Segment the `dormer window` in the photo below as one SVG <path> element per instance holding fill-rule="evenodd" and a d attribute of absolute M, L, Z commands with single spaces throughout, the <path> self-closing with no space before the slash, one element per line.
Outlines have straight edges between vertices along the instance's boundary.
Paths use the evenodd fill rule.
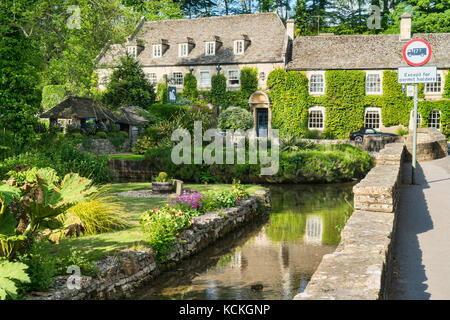
<path fill-rule="evenodd" d="M 128 54 L 133 57 L 136 57 L 137 55 L 137 46 L 128 46 L 127 49 Z"/>
<path fill-rule="evenodd" d="M 187 57 L 188 55 L 188 43 L 183 43 L 179 44 L 179 51 L 178 56 L 181 57 Z"/>
<path fill-rule="evenodd" d="M 235 40 L 234 43 L 234 53 L 235 55 L 239 55 L 244 53 L 244 40 Z"/>
<path fill-rule="evenodd" d="M 216 55 L 215 54 L 215 42 L 206 42 L 205 45 L 205 55 L 210 56 Z"/>
<path fill-rule="evenodd" d="M 153 56 L 154 58 L 158 58 L 162 56 L 162 45 L 160 44 L 155 44 L 157 45 L 153 45 Z"/>

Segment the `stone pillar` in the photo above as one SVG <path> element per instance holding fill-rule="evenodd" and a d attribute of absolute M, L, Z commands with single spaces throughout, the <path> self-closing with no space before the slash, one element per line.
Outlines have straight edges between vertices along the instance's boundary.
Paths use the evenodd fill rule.
<path fill-rule="evenodd" d="M 410 40 L 411 38 L 411 32 L 412 16 L 408 13 L 403 13 L 400 19 L 400 40 L 403 41 Z"/>

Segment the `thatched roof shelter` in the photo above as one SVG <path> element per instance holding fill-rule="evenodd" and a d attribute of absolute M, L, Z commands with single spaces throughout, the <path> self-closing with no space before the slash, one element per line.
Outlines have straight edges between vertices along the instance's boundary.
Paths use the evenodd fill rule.
<path fill-rule="evenodd" d="M 108 120 L 115 121 L 116 117 L 111 110 L 110 110 L 100 102 L 90 98 L 82 97 L 70 97 L 68 98 L 51 109 L 41 114 L 40 118 L 61 119 L 87 119 L 94 118 L 97 120 Z"/>
<path fill-rule="evenodd" d="M 131 106 L 127 107 L 123 107 L 118 110 L 120 110 L 120 114 L 116 115 L 116 122 L 118 123 L 131 125 L 136 126 L 142 123 L 148 122 L 147 118 L 145 117 L 150 115 L 150 113 L 144 109 L 136 106 Z"/>

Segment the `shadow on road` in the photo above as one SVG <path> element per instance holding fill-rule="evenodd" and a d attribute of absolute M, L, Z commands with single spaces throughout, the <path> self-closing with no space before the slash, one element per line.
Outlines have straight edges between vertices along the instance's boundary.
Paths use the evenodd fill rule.
<path fill-rule="evenodd" d="M 390 299 L 401 300 L 413 299 L 416 300 L 424 300 L 430 298 L 430 294 L 425 292 L 428 286 L 424 283 L 427 279 L 424 266 L 422 263 L 422 252 L 419 244 L 418 235 L 425 232 L 433 229 L 433 222 L 429 213 L 423 190 L 429 188 L 429 186 L 425 179 L 422 167 L 417 162 L 416 179 L 416 185 L 411 185 L 411 163 L 404 163 L 402 174 L 402 185 L 400 191 L 400 200 L 397 219 L 397 226 L 395 243 L 394 248 L 394 269 L 391 290 Z"/>

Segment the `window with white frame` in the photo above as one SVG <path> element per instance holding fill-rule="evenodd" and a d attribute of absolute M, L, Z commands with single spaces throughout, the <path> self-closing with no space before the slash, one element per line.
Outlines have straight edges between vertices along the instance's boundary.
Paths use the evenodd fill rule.
<path fill-rule="evenodd" d="M 137 55 L 137 47 L 135 46 L 129 46 L 127 49 L 129 55 L 133 57 L 136 57 Z"/>
<path fill-rule="evenodd" d="M 244 40 L 235 40 L 234 43 L 234 54 L 239 55 L 244 53 Z"/>
<path fill-rule="evenodd" d="M 215 42 L 206 42 L 205 45 L 205 55 L 211 56 L 209 55 L 215 55 Z"/>
<path fill-rule="evenodd" d="M 323 130 L 324 128 L 324 108 L 322 107 L 314 107 L 309 109 L 308 129 L 313 130 Z"/>
<path fill-rule="evenodd" d="M 200 71 L 200 85 L 204 87 L 210 86 L 211 82 L 210 73 L 209 71 Z"/>
<path fill-rule="evenodd" d="M 173 81 L 174 85 L 183 85 L 183 81 L 184 77 L 182 72 L 174 72 L 172 76 Z"/>
<path fill-rule="evenodd" d="M 324 86 L 325 88 L 324 81 L 324 76 L 321 74 L 312 74 L 310 77 L 310 84 L 309 89 L 310 93 L 315 94 L 320 94 L 324 93 Z"/>
<path fill-rule="evenodd" d="M 381 118 L 380 114 L 380 110 L 377 108 L 367 108 L 365 112 L 364 122 L 364 126 L 367 128 L 379 129 L 380 127 L 380 118 Z"/>
<path fill-rule="evenodd" d="M 188 44 L 186 43 L 182 43 L 180 44 L 179 45 L 179 51 L 178 56 L 181 57 L 187 57 L 188 55 Z"/>
<path fill-rule="evenodd" d="M 266 76 L 265 73 L 266 72 L 260 72 L 259 76 L 261 81 L 265 81 Z"/>
<path fill-rule="evenodd" d="M 155 44 L 157 45 L 153 45 L 153 57 L 156 58 L 161 57 L 162 55 L 162 45 L 160 44 Z"/>
<path fill-rule="evenodd" d="M 439 129 L 440 129 L 440 111 L 438 110 L 433 110 L 429 112 L 428 127 Z"/>
<path fill-rule="evenodd" d="M 157 77 L 156 73 L 149 73 L 149 81 L 152 83 L 157 83 Z"/>
<path fill-rule="evenodd" d="M 376 94 L 381 93 L 381 82 L 380 75 L 378 74 L 367 74 L 366 79 L 366 94 Z"/>
<path fill-rule="evenodd" d="M 437 81 L 433 83 L 426 83 L 425 86 L 425 93 L 429 94 L 430 93 L 441 93 L 442 91 L 442 78 L 440 73 L 437 73 Z"/>
<path fill-rule="evenodd" d="M 239 70 L 229 70 L 228 73 L 228 81 L 230 86 L 235 86 L 240 84 Z"/>

